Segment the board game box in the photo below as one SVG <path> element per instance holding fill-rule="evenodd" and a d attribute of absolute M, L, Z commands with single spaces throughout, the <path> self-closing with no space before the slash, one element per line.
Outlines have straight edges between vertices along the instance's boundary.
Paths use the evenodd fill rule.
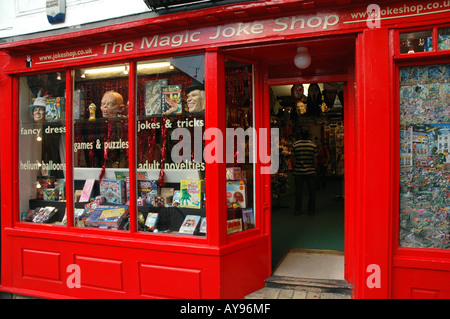
<path fill-rule="evenodd" d="M 99 186 L 101 196 L 104 196 L 106 203 L 119 204 L 124 204 L 126 201 L 126 189 L 124 180 L 113 180 L 103 179 Z"/>

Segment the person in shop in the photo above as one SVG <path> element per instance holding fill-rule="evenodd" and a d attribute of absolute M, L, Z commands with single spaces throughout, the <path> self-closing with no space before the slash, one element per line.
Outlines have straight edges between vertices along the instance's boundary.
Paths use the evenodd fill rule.
<path fill-rule="evenodd" d="M 297 139 L 293 145 L 293 150 L 295 162 L 294 166 L 295 188 L 295 215 L 300 215 L 302 212 L 303 185 L 306 183 L 308 191 L 307 215 L 314 215 L 316 212 L 315 205 L 316 185 L 317 147 L 310 139 L 310 131 L 305 128 L 301 128 L 297 133 Z"/>
<path fill-rule="evenodd" d="M 318 183 L 317 188 L 320 189 L 325 189 L 326 187 L 326 179 L 328 164 L 329 156 L 329 152 L 328 148 L 324 139 L 320 139 L 318 143 L 317 160 L 317 167 Z"/>

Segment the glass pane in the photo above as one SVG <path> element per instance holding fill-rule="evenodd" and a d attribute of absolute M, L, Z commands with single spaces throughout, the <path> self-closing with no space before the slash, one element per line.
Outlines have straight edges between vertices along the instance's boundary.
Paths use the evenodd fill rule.
<path fill-rule="evenodd" d="M 206 236 L 205 181 L 205 165 L 202 158 L 203 143 L 205 98 L 204 81 L 204 55 L 197 55 L 139 62 L 137 66 L 138 72 L 137 111 L 137 180 L 138 230 L 143 232 L 164 233 L 202 236 Z"/>
<path fill-rule="evenodd" d="M 247 63 L 243 63 L 231 60 L 226 60 L 225 64 L 226 78 L 226 123 L 227 127 L 226 138 L 227 143 L 226 148 L 226 158 L 227 166 L 226 170 L 227 188 L 227 233 L 230 234 L 250 229 L 255 228 L 255 222 L 254 201 L 253 197 L 254 191 L 253 185 L 254 179 L 254 160 L 255 156 L 254 149 L 254 141 L 257 135 L 254 131 L 253 118 L 253 66 Z"/>
<path fill-rule="evenodd" d="M 128 82 L 128 66 L 123 64 L 76 70 L 74 87 L 73 118 L 74 142 L 73 148 L 74 160 L 74 201 L 75 205 L 74 224 L 80 227 L 93 227 L 124 230 L 128 229 L 128 221 L 129 207 L 127 203 L 129 199 L 128 184 Z"/>
<path fill-rule="evenodd" d="M 450 28 L 447 28 L 443 29 L 438 29 L 438 50 L 449 50 L 450 48 Z"/>
<path fill-rule="evenodd" d="M 400 68 L 400 226 L 399 243 L 403 247 L 440 248 L 450 249 L 450 186 L 449 182 L 450 170 L 449 144 L 450 138 L 450 111 L 449 107 L 450 97 L 450 64 L 441 64 Z"/>
<path fill-rule="evenodd" d="M 433 48 L 432 43 L 433 43 L 432 38 L 432 33 L 431 29 L 426 31 L 423 31 L 407 33 L 400 33 L 400 53 L 410 53 L 421 52 L 432 51 Z"/>
<path fill-rule="evenodd" d="M 20 200 L 20 220 L 26 222 L 62 224 L 64 218 L 65 210 L 65 119 L 65 72 L 50 73 L 20 77 L 19 120 L 19 178 Z"/>

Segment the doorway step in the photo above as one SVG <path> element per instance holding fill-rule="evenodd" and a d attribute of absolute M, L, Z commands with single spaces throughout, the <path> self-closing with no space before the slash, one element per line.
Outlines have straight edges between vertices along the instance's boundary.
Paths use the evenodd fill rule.
<path fill-rule="evenodd" d="M 308 293 L 325 294 L 334 295 L 335 297 L 340 294 L 344 298 L 346 297 L 351 298 L 352 292 L 352 288 L 346 280 L 324 279 L 317 279 L 303 278 L 284 276 L 270 276 L 265 282 L 265 287 L 286 290 L 303 291 Z"/>
<path fill-rule="evenodd" d="M 344 254 L 340 251 L 305 249 L 290 249 L 284 256 L 277 266 L 272 276 L 266 280 L 264 288 L 245 298 L 279 299 L 350 299 L 352 295 L 352 286 L 344 279 Z"/>

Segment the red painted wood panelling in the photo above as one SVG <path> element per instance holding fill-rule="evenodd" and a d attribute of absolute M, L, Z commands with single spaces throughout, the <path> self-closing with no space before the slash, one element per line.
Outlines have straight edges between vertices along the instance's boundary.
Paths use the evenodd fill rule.
<path fill-rule="evenodd" d="M 139 279 L 140 293 L 141 295 L 155 298 L 161 297 L 168 298 L 178 298 L 195 299 L 202 298 L 201 289 L 201 269 L 191 269 L 147 264 L 143 263 L 139 265 Z"/>
<path fill-rule="evenodd" d="M 77 255 L 75 258 L 75 264 L 80 267 L 81 280 L 81 285 L 94 288 L 100 288 L 116 290 L 123 290 L 123 260 L 115 260 L 103 258 L 96 258 Z"/>
<path fill-rule="evenodd" d="M 60 280 L 59 267 L 60 269 L 60 258 L 61 254 L 57 252 L 46 251 L 30 249 L 22 249 L 22 276 L 26 277 L 30 277 L 39 279 L 46 278 L 44 279 Z"/>
<path fill-rule="evenodd" d="M 392 291 L 392 298 L 407 299 L 450 299 L 450 273 L 447 271 L 440 271 L 423 269 L 405 268 L 394 268 L 393 274 Z"/>

